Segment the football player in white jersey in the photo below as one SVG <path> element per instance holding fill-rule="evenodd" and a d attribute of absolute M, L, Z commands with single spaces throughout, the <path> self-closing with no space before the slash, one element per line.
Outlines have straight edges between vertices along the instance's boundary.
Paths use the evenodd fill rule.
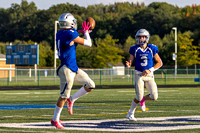
<path fill-rule="evenodd" d="M 141 29 L 139 30 L 138 30 L 135 36 L 136 41 L 136 45 L 131 46 L 129 50 L 130 56 L 129 60 L 127 61 L 126 62 L 127 67 L 130 68 L 133 61 L 135 60 L 135 70 L 134 74 L 135 84 L 135 88 L 136 96 L 132 102 L 131 107 L 127 115 L 127 119 L 131 121 L 137 121 L 137 120 L 134 115 L 134 113 L 139 102 L 142 111 L 145 111 L 146 107 L 145 106 L 145 100 L 157 100 L 158 96 L 157 86 L 154 79 L 154 75 L 153 72 L 158 69 L 162 66 L 162 61 L 159 55 L 158 54 L 159 50 L 158 50 L 157 46 L 156 46 L 152 44 L 148 44 L 149 38 L 150 40 L 150 35 L 148 31 L 145 29 Z M 146 87 L 149 93 L 148 95 L 144 96 L 144 86 Z M 156 63 L 154 64 L 153 59 Z"/>
<path fill-rule="evenodd" d="M 95 84 L 84 71 L 78 68 L 76 60 L 76 48 L 78 44 L 79 44 L 83 45 L 87 47 L 91 47 L 92 45 L 91 39 L 89 34 L 89 30 L 90 26 L 88 21 L 87 25 L 85 20 L 82 24 L 82 30 L 79 31 L 84 34 L 85 38 L 86 39 L 79 37 L 79 33 L 77 31 L 77 24 L 76 20 L 72 14 L 68 13 L 65 13 L 60 16 L 59 20 L 59 26 L 61 30 L 58 31 L 56 35 L 56 44 L 57 46 L 59 59 L 61 60 L 61 65 L 57 68 L 57 73 L 60 78 L 60 96 L 57 102 L 54 113 L 53 119 L 51 120 L 51 124 L 55 126 L 57 128 L 62 129 L 64 128 L 60 120 L 60 115 L 64 105 L 67 101 L 67 106 L 69 113 L 69 114 L 73 114 L 73 105 L 76 100 L 80 97 L 87 94 L 87 93 L 91 91 L 95 88 Z M 83 86 L 76 93 L 71 96 L 70 95 L 71 89 L 75 80 L 77 82 L 82 84 Z"/>

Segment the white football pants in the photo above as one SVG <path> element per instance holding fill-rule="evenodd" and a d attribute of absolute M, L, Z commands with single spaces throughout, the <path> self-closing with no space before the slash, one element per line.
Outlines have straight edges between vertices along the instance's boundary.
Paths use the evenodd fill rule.
<path fill-rule="evenodd" d="M 135 71 L 134 75 L 135 81 L 135 85 L 136 99 L 139 101 L 141 101 L 144 95 L 144 85 L 147 89 L 147 91 L 148 91 L 150 95 L 149 95 L 151 99 L 156 100 L 157 100 L 158 97 L 157 86 L 155 82 L 153 73 L 152 73 L 147 76 L 142 76 L 142 73 L 141 72 Z"/>
<path fill-rule="evenodd" d="M 70 96 L 71 91 L 74 81 L 78 83 L 83 84 L 83 86 L 87 87 L 88 88 L 94 89 L 95 88 L 95 84 L 90 78 L 87 73 L 86 74 L 83 70 L 79 69 L 78 70 L 77 72 L 74 72 L 65 65 L 64 65 L 59 69 L 58 74 L 59 78 L 60 76 L 60 97 L 63 98 L 69 98 Z"/>

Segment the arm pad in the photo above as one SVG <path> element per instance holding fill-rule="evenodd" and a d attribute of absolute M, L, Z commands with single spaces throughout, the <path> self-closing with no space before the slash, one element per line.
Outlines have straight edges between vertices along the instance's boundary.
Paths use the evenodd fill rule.
<path fill-rule="evenodd" d="M 85 37 L 84 42 L 84 46 L 91 47 L 92 45 L 91 39 L 89 34 L 90 33 L 86 32 L 84 34 Z"/>
<path fill-rule="evenodd" d="M 153 68 L 152 66 L 149 70 L 152 72 L 156 71 L 155 70 L 154 66 Z"/>

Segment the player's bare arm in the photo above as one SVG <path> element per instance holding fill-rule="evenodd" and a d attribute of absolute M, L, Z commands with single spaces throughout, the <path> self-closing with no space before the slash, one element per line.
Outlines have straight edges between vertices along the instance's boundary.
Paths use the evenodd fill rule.
<path fill-rule="evenodd" d="M 130 68 L 132 63 L 134 59 L 134 56 L 132 55 L 130 55 L 130 57 L 128 61 L 126 61 L 126 64 L 128 68 Z"/>
<path fill-rule="evenodd" d="M 84 43 L 84 38 L 78 36 L 78 37 L 73 40 L 72 42 L 73 42 L 83 45 Z"/>
<path fill-rule="evenodd" d="M 159 55 L 157 54 L 159 53 L 155 54 L 154 59 L 156 62 L 155 66 L 154 64 L 154 69 L 156 70 L 160 68 L 163 64 L 161 59 Z"/>

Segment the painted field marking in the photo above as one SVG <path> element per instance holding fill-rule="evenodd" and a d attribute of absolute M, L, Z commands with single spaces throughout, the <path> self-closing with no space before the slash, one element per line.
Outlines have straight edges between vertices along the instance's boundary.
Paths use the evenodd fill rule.
<path fill-rule="evenodd" d="M 55 105 L 0 105 L 0 110 L 10 110 L 25 109 L 44 109 L 55 108 Z M 87 106 L 74 106 L 74 108 L 79 107 L 89 107 Z M 64 106 L 64 108 L 67 108 L 67 106 Z"/>
<path fill-rule="evenodd" d="M 0 110 L 8 110 L 25 109 L 46 109 L 55 108 L 55 105 L 0 105 Z M 74 117 L 78 118 L 88 116 L 100 116 L 117 115 L 121 115 L 129 113 L 127 112 L 121 112 L 119 113 L 108 113 L 92 114 L 79 114 L 71 116 L 62 116 L 63 118 L 68 117 L 66 118 Z M 40 116 L 35 117 L 31 116 L 33 117 L 17 116 L 4 116 L 5 119 L 20 119 L 18 120 L 23 119 L 39 119 L 46 118 L 48 117 Z M 131 107 L 129 106 L 120 105 L 102 104 L 88 104 L 88 106 L 74 106 L 74 108 L 85 107 L 103 106 L 114 106 L 127 107 Z M 140 110 L 136 111 L 134 112 L 143 112 Z M 146 108 L 146 111 L 150 110 L 148 109 L 150 108 Z M 67 106 L 63 106 L 66 108 L 67 108 Z M 137 108 L 139 108 L 138 106 Z"/>
<path fill-rule="evenodd" d="M 22 109 L 42 109 L 55 108 L 55 105 L 0 105 L 0 110 L 4 110 L 5 109 L 9 110 Z M 90 103 L 92 104 L 88 104 L 84 106 L 73 106 L 74 108 L 81 107 L 86 107 L 101 106 L 112 106 L 110 107 L 114 106 L 125 107 L 129 107 L 131 106 L 120 105 L 106 104 L 94 104 Z M 64 108 L 67 108 L 67 106 L 64 106 Z M 146 111 L 150 109 L 146 108 Z M 139 108 L 139 107 L 140 106 L 136 107 Z"/>
<path fill-rule="evenodd" d="M 155 131 L 175 130 L 190 129 L 200 129 L 200 116 L 177 116 L 175 117 L 156 117 L 140 118 L 139 117 L 137 122 L 131 122 L 126 120 L 128 119 L 113 119 L 93 120 L 85 120 L 67 121 L 63 121 L 63 124 L 65 128 L 64 130 L 68 130 L 95 131 L 105 131 L 126 132 L 134 132 Z M 0 127 L 18 128 L 47 129 L 55 129 L 55 127 L 51 125 L 49 120 L 48 122 L 44 122 L 24 123 L 0 123 Z"/>

